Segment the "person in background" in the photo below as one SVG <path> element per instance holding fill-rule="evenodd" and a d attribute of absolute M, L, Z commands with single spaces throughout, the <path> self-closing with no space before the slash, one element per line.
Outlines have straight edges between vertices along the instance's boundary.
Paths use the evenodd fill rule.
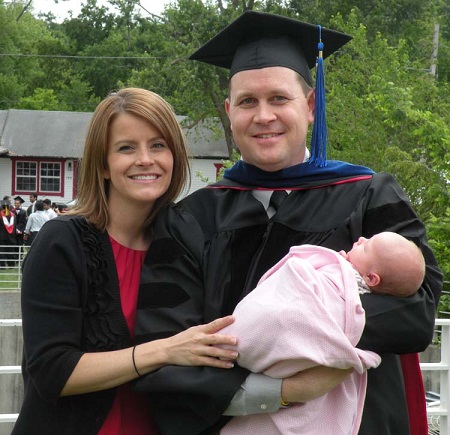
<path fill-rule="evenodd" d="M 42 201 L 44 205 L 44 210 L 49 219 L 49 220 L 57 217 L 58 216 L 56 212 L 53 210 L 51 201 L 49 200 L 51 199 L 45 199 Z"/>
<path fill-rule="evenodd" d="M 36 193 L 31 193 L 29 196 L 29 200 L 31 204 L 27 209 L 27 216 L 31 216 L 29 215 L 35 212 L 35 210 L 36 202 L 38 198 L 38 194 Z"/>
<path fill-rule="evenodd" d="M 23 209 L 22 206 L 25 201 L 21 196 L 15 196 L 14 199 L 14 212 L 16 216 L 16 229 L 17 245 L 23 245 L 23 235 L 25 230 L 27 219 L 26 210 Z"/>
<path fill-rule="evenodd" d="M 223 180 L 199 190 L 163 211 L 155 225 L 155 236 L 142 272 L 136 328 L 137 340 L 147 340 L 176 333 L 186 327 L 232 313 L 238 302 L 254 288 L 262 275 L 287 254 L 291 246 L 307 244 L 348 251 L 360 237 L 369 238 L 378 232 L 389 231 L 399 233 L 420 247 L 427 265 L 424 283 L 413 296 L 407 298 L 369 293 L 360 296 L 367 320 L 357 348 L 378 353 L 383 358 L 379 367 L 369 370 L 367 391 L 359 434 L 424 434 L 426 430 L 425 401 L 417 354 L 425 349 L 433 339 L 435 314 L 442 286 L 442 276 L 427 240 L 424 226 L 413 209 L 405 193 L 391 175 L 344 162 L 327 160 L 323 75 L 323 60 L 352 39 L 348 35 L 278 15 L 247 11 L 195 52 L 190 58 L 230 70 L 229 91 L 225 104 L 235 142 L 242 159 L 225 172 Z M 255 374 L 237 365 L 230 372 L 208 369 L 165 367 L 136 381 L 136 390 L 149 392 L 158 426 L 162 434 L 196 435 L 205 431 L 218 432 L 232 416 L 275 412 L 289 403 L 308 402 L 330 390 L 349 375 L 346 371 L 318 366 L 283 379 L 274 379 L 262 374 Z M 404 356 L 413 359 L 409 373 L 405 374 Z M 312 86 L 311 69 L 317 65 L 316 90 Z M 314 121 L 311 145 L 306 144 L 309 127 Z M 311 382 L 303 382 L 309 375 Z"/>
<path fill-rule="evenodd" d="M 189 169 L 183 133 L 169 104 L 157 94 L 139 88 L 125 88 L 111 94 L 100 103 L 93 114 L 86 138 L 76 206 L 68 213 L 45 223 L 23 261 L 22 304 L 24 347 L 22 369 L 25 388 L 24 401 L 12 434 L 78 435 L 83 434 L 159 434 L 150 416 L 145 396 L 134 392 L 129 387 L 130 382 L 165 365 L 196 365 L 227 369 L 232 367 L 237 352 L 216 347 L 221 344 L 235 345 L 235 338 L 215 333 L 234 321 L 231 316 L 189 329 L 176 335 L 136 346 L 134 342 L 134 327 L 140 270 L 151 241 L 153 220 L 163 206 L 177 197 L 185 183 Z"/>
<path fill-rule="evenodd" d="M 256 433 L 260 435 L 270 435 L 275 434 L 292 435 L 312 433 L 329 434 L 357 434 L 361 420 L 367 381 L 367 369 L 377 367 L 381 360 L 376 353 L 355 348 L 363 332 L 365 317 L 359 295 L 371 292 L 378 294 L 389 294 L 399 297 L 409 297 L 418 291 L 425 277 L 425 261 L 419 248 L 412 242 L 394 232 L 382 232 L 369 239 L 360 237 L 349 252 L 338 252 L 324 247 L 308 244 L 291 247 L 287 255 L 263 275 L 256 288 L 240 301 L 233 313 L 235 322 L 220 332 L 237 337 L 238 364 L 253 372 L 266 374 L 275 378 L 283 378 L 318 365 L 325 365 L 338 368 L 353 368 L 354 372 L 328 394 L 306 403 L 292 405 L 275 413 L 251 415 L 232 419 L 221 431 L 221 435 Z"/>
<path fill-rule="evenodd" d="M 62 214 L 65 214 L 68 210 L 69 208 L 66 204 L 62 203 L 58 203 L 60 204 L 55 204 L 55 206 L 54 210 L 58 216 Z"/>
<path fill-rule="evenodd" d="M 16 215 L 10 210 L 11 208 L 10 203 L 8 199 L 3 199 L 0 204 L 0 268 L 10 268 L 14 267 L 16 259 L 14 253 L 16 242 Z"/>
<path fill-rule="evenodd" d="M 35 207 L 35 211 L 31 213 L 28 217 L 25 229 L 23 238 L 25 245 L 30 246 L 43 226 L 49 219 L 48 215 L 45 213 L 43 201 L 38 200 L 33 204 Z"/>

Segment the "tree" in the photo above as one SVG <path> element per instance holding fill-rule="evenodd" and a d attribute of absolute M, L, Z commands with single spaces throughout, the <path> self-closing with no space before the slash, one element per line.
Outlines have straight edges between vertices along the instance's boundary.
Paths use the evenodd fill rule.
<path fill-rule="evenodd" d="M 53 90 L 47 89 L 38 88 L 34 90 L 33 95 L 26 97 L 22 98 L 16 108 L 22 109 L 35 110 L 58 110 L 59 106 L 59 103 L 55 94 Z"/>
<path fill-rule="evenodd" d="M 0 3 L 0 25 L 2 36 L 0 39 L 0 51 L 1 55 L 0 70 L 0 104 L 2 108 L 6 108 L 17 103 L 21 96 L 26 94 L 30 85 L 41 73 L 39 66 L 39 59 L 35 56 L 37 52 L 36 41 L 48 40 L 51 36 L 44 23 L 35 19 L 28 13 L 22 13 L 23 7 L 18 4 L 13 4 L 5 6 Z M 20 16 L 19 20 L 15 19 Z"/>

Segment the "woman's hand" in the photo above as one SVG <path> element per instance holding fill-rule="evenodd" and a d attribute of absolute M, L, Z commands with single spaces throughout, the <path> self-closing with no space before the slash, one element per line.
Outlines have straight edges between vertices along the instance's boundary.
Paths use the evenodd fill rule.
<path fill-rule="evenodd" d="M 323 395 L 330 391 L 343 381 L 349 375 L 353 372 L 354 368 L 345 369 L 341 369 L 322 366 L 316 366 L 298 373 L 288 378 L 283 379 L 281 394 L 282 400 L 286 402 L 307 402 Z"/>
<path fill-rule="evenodd" d="M 161 341 L 162 348 L 165 352 L 165 364 L 173 365 L 194 366 L 208 366 L 220 368 L 230 368 L 234 365 L 232 361 L 236 359 L 238 354 L 235 350 L 225 349 L 217 346 L 225 345 L 230 346 L 234 346 L 237 342 L 236 338 L 226 335 L 216 333 L 234 322 L 234 316 L 227 316 L 213 321 L 208 324 L 192 327 L 176 335 Z"/>

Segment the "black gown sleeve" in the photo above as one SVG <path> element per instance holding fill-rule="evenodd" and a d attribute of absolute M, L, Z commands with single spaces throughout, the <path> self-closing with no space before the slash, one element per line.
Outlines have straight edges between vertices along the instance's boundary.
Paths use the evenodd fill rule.
<path fill-rule="evenodd" d="M 398 354 L 420 352 L 426 349 L 433 337 L 436 310 L 442 288 L 442 282 L 443 278 L 427 240 L 424 226 L 412 208 L 404 192 L 391 175 L 382 173 L 377 175 L 367 193 L 365 200 L 360 205 L 363 209 L 356 210 L 351 219 L 351 229 L 356 234 L 369 237 L 382 231 L 392 231 L 400 234 L 416 243 L 422 251 L 426 262 L 426 276 L 422 286 L 416 294 L 408 298 L 401 298 L 393 296 L 369 294 L 362 295 L 362 301 L 366 314 L 366 325 L 358 347 L 363 349 L 367 349 L 383 354 L 387 353 Z"/>
<path fill-rule="evenodd" d="M 204 304 L 205 295 L 203 276 L 205 257 L 205 239 L 203 231 L 193 217 L 174 205 L 161 213 L 154 229 L 155 236 L 148 253 L 142 270 L 135 330 L 135 338 L 137 343 L 168 337 L 195 325 L 206 323 L 212 315 L 208 312 L 212 303 Z M 230 418 L 221 416 L 242 383 L 248 375 L 248 371 L 236 365 L 233 369 L 220 369 L 208 367 L 190 367 L 166 366 L 137 380 L 134 386 L 135 390 L 149 393 L 151 408 L 154 418 L 162 434 L 173 434 L 196 435 L 217 424 L 222 425 Z M 218 306 L 222 306 L 222 301 L 216 301 Z"/>

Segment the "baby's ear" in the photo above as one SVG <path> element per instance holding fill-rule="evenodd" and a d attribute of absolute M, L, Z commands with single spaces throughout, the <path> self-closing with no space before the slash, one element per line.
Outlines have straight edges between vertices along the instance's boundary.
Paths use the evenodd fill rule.
<path fill-rule="evenodd" d="M 364 276 L 364 279 L 369 287 L 374 287 L 378 285 L 380 283 L 381 279 L 379 275 L 377 273 L 373 272 L 369 272 L 368 274 Z"/>

